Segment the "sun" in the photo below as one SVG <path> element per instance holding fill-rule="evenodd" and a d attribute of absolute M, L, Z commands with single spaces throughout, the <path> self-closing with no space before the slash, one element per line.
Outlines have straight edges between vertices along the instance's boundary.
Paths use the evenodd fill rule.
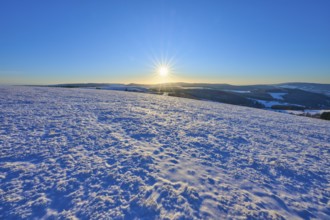
<path fill-rule="evenodd" d="M 168 75 L 169 73 L 169 68 L 166 66 L 160 66 L 158 69 L 158 73 L 159 75 L 164 77 Z"/>
<path fill-rule="evenodd" d="M 172 57 L 162 55 L 157 57 L 155 56 L 150 56 L 150 76 L 152 76 L 152 80 L 151 78 L 152 83 L 158 84 L 163 84 L 175 81 L 175 74 L 177 73 L 175 68 L 176 60 L 174 56 Z"/>

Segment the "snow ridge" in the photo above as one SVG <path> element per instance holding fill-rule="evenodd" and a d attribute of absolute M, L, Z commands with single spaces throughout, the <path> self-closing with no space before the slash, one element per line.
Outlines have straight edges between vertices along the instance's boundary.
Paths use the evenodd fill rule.
<path fill-rule="evenodd" d="M 23 219 L 46 218 L 73 219 L 217 219 L 222 218 L 287 219 L 307 219 L 311 218 L 328 219 L 330 215 L 329 201 L 330 161 L 330 123 L 326 121 L 230 105 L 171 97 L 115 91 L 52 88 L 4 87 L 0 89 L 0 219 Z"/>

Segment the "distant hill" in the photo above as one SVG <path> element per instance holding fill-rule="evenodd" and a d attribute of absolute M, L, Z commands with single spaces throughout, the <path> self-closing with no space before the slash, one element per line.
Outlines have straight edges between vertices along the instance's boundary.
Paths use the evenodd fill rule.
<path fill-rule="evenodd" d="M 149 89 L 152 91 L 159 94 L 165 94 L 172 96 L 185 97 L 189 98 L 209 100 L 232 104 L 261 108 L 273 109 L 292 110 L 319 109 L 330 109 L 330 97 L 326 94 L 330 94 L 330 84 L 323 84 L 301 83 L 269 85 L 243 85 L 243 86 L 224 84 L 187 83 L 172 83 L 170 84 L 163 84 L 154 86 Z"/>
<path fill-rule="evenodd" d="M 290 88 L 303 90 L 312 92 L 317 93 L 326 94 L 324 95 L 330 96 L 330 84 L 326 84 L 310 83 L 285 83 L 281 84 L 278 84 L 279 87 L 286 88 Z"/>
<path fill-rule="evenodd" d="M 107 90 L 116 90 L 148 93 L 188 98 L 202 100 L 206 100 L 231 104 L 258 108 L 262 108 L 274 110 L 297 110 L 301 111 L 308 110 L 330 110 L 330 84 L 302 83 L 288 83 L 265 85 L 241 85 L 219 84 L 197 83 L 189 83 L 179 82 L 177 83 L 168 83 L 152 85 L 144 84 L 118 84 L 96 83 L 82 83 L 68 84 L 52 85 L 55 87 L 78 88 L 98 89 Z"/>

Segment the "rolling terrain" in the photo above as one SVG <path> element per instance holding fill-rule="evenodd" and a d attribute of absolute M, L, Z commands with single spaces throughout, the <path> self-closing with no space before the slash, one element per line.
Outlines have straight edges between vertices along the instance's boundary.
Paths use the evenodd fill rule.
<path fill-rule="evenodd" d="M 55 85 L 56 87 L 100 89 L 107 90 L 118 90 L 127 91 L 148 93 L 202 100 L 206 100 L 224 103 L 258 108 L 302 115 L 311 114 L 311 110 L 330 111 L 330 84 L 302 83 L 289 83 L 269 85 L 246 85 L 242 86 L 226 84 L 189 83 L 169 83 L 153 85 L 131 84 L 126 85 L 122 84 L 106 84 L 88 83 L 86 84 L 67 84 Z"/>

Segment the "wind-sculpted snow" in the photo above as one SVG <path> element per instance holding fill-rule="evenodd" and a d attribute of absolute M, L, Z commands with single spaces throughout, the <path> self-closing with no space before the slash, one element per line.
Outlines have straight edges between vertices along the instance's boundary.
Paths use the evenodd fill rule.
<path fill-rule="evenodd" d="M 32 219 L 36 218 L 71 219 L 222 219 L 307 219 L 311 218 L 330 219 L 330 123 L 326 121 L 230 105 L 171 97 L 124 92 L 53 88 L 1 87 L 0 95 L 0 219 Z"/>

